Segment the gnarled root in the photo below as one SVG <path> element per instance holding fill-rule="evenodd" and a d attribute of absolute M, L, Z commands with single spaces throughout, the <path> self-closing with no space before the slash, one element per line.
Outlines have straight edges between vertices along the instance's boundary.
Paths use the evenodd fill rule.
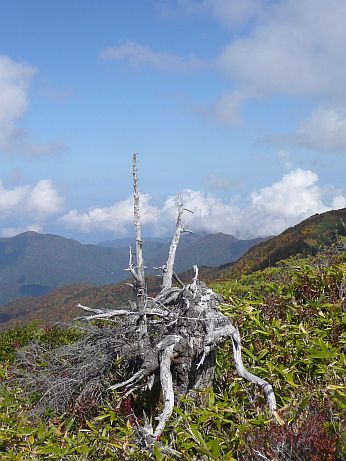
<path fill-rule="evenodd" d="M 243 378 L 257 385 L 261 386 L 267 399 L 268 405 L 271 412 L 276 412 L 276 401 L 272 386 L 265 380 L 260 378 L 246 370 L 243 364 L 241 350 L 241 341 L 239 332 L 236 328 L 232 335 L 233 352 L 235 364 L 238 374 Z"/>

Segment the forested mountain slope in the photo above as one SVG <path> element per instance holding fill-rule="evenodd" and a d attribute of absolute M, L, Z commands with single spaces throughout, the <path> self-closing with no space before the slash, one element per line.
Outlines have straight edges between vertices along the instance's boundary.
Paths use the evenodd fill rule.
<path fill-rule="evenodd" d="M 245 274 L 268 267 L 273 266 L 279 261 L 298 254 L 305 256 L 316 254 L 322 246 L 329 245 L 335 241 L 337 235 L 346 236 L 346 208 L 314 215 L 303 221 L 295 226 L 289 228 L 279 235 L 272 238 L 251 248 L 237 261 L 216 270 L 213 277 L 225 280 L 231 277 L 236 277 L 240 274 Z"/>
<path fill-rule="evenodd" d="M 113 247 L 98 245 L 82 244 L 74 240 L 54 235 L 27 232 L 11 238 L 0 238 L 0 306 L 18 297 L 42 296 L 59 287 L 78 284 L 97 285 L 114 284 L 126 279 L 129 273 L 124 271 L 128 264 L 128 242 L 119 242 Z M 221 233 L 217 234 L 197 234 L 183 238 L 177 253 L 176 270 L 180 272 L 189 269 L 194 264 L 216 266 L 235 260 L 251 247 L 264 239 L 239 240 L 232 236 Z M 161 266 L 166 261 L 169 247 L 165 242 L 148 239 L 147 243 L 144 238 L 144 255 L 149 274 L 154 272 L 153 266 Z"/>

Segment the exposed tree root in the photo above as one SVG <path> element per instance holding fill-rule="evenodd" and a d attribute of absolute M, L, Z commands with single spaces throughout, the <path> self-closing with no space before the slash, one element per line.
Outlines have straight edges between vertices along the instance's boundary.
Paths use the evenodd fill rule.
<path fill-rule="evenodd" d="M 155 374 L 160 376 L 163 402 L 164 406 L 155 429 L 147 424 L 144 430 L 147 439 L 151 436 L 153 440 L 160 436 L 173 410 L 175 394 L 181 395 L 211 387 L 213 378 L 210 368 L 214 363 L 216 349 L 227 340 L 232 340 L 234 361 L 238 374 L 242 377 L 262 387 L 267 399 L 270 411 L 274 412 L 276 408 L 276 402 L 272 387 L 268 382 L 247 371 L 242 363 L 240 334 L 229 318 L 222 314 L 219 309 L 220 301 L 217 295 L 195 276 L 193 283 L 182 288 L 171 288 L 164 290 L 155 298 L 146 300 L 147 334 L 145 357 L 139 370 L 124 381 L 110 385 L 109 390 L 117 390 L 123 387 L 128 394 Z M 86 316 L 84 320 L 95 319 L 109 319 L 117 317 L 118 312 L 108 311 L 109 316 L 104 312 L 90 316 Z M 122 315 L 138 319 L 140 314 L 122 309 Z M 131 355 L 135 356 L 136 352 L 132 351 Z M 137 357 L 140 355 L 137 348 Z"/>

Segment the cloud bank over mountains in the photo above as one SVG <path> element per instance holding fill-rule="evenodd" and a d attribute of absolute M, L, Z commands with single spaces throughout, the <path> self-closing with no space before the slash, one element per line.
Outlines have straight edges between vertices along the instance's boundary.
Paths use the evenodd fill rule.
<path fill-rule="evenodd" d="M 313 214 L 322 212 L 335 208 L 341 208 L 346 206 L 346 196 L 339 191 L 331 189 L 326 190 L 318 185 L 318 177 L 316 173 L 298 168 L 285 174 L 280 180 L 251 194 L 243 206 L 237 205 L 231 197 L 228 201 L 223 201 L 215 196 L 204 192 L 187 189 L 182 192 L 184 206 L 194 212 L 185 214 L 184 220 L 192 231 L 221 232 L 232 234 L 239 238 L 249 238 L 277 234 Z M 132 197 L 107 207 L 90 209 L 85 211 L 71 210 L 59 219 L 67 227 L 73 228 L 85 233 L 105 230 L 119 234 L 125 234 L 132 231 Z M 172 196 L 166 199 L 162 206 L 153 205 L 151 195 L 145 194 L 141 196 L 141 216 L 144 227 L 153 235 L 164 235 L 171 232 L 175 223 L 177 204 L 176 197 Z"/>
<path fill-rule="evenodd" d="M 193 232 L 203 231 L 212 233 L 221 232 L 231 234 L 244 239 L 277 234 L 315 213 L 346 207 L 346 193 L 331 187 L 325 188 L 318 185 L 318 176 L 314 171 L 297 168 L 284 174 L 282 178 L 272 184 L 251 193 L 242 204 L 238 204 L 238 197 L 230 196 L 228 200 L 223 200 L 212 194 L 201 191 L 187 189 L 181 192 L 184 206 L 193 213 L 185 213 L 184 221 Z M 132 196 L 105 207 L 95 207 L 84 210 L 73 209 L 64 213 L 64 198 L 51 180 L 45 179 L 34 184 L 7 188 L 0 181 L 0 224 L 3 224 L 1 236 L 11 236 L 27 230 L 45 231 L 45 227 L 53 224 L 63 231 L 72 230 L 80 234 L 93 235 L 106 232 L 111 237 L 131 235 L 133 231 L 133 207 Z M 141 197 L 141 218 L 143 227 L 147 234 L 159 236 L 171 234 L 175 224 L 177 208 L 177 196 L 170 196 L 161 205 L 155 204 L 151 195 L 144 193 Z M 20 224 L 12 226 L 6 226 L 7 219 Z"/>

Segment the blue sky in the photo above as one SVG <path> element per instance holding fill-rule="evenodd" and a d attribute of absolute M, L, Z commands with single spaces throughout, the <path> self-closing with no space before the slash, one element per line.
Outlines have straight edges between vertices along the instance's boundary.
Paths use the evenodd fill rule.
<path fill-rule="evenodd" d="M 88 243 L 131 234 L 131 153 L 138 150 L 143 223 L 146 235 L 165 235 L 171 231 L 175 215 L 175 195 L 181 191 L 186 205 L 195 212 L 185 218 L 193 231 L 229 232 L 241 238 L 275 234 L 315 213 L 346 206 L 345 174 L 346 168 L 346 61 L 344 51 L 346 39 L 346 4 L 344 0 L 241 0 L 213 0 L 141 1 L 85 0 L 33 1 L 0 0 L 0 228 L 2 237 L 29 230 L 62 234 Z"/>

